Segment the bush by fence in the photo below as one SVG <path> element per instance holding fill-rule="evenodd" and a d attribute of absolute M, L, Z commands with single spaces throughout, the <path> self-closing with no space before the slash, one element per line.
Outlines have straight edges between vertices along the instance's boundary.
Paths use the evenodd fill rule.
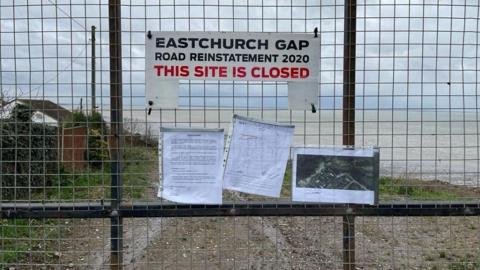
<path fill-rule="evenodd" d="M 7 119 L 3 119 L 0 123 L 1 136 L 0 145 L 1 172 L 2 198 L 5 200 L 16 200 L 27 199 L 29 194 L 36 189 L 42 189 L 51 184 L 58 169 L 58 151 L 57 147 L 58 139 L 58 128 L 39 123 L 35 123 L 31 120 L 33 112 L 28 106 L 24 105 L 18 104 L 12 111 Z"/>

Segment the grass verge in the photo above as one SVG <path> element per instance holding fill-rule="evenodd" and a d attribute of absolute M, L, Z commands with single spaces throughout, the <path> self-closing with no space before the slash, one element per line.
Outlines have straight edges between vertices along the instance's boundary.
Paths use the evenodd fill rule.
<path fill-rule="evenodd" d="M 464 201 L 477 200 L 480 196 L 480 191 L 478 188 L 459 186 L 453 185 L 439 181 L 426 180 L 380 177 L 379 192 L 380 200 L 407 200 L 438 201 Z"/>
<path fill-rule="evenodd" d="M 33 200 L 72 202 L 84 201 L 87 200 L 92 201 L 104 199 L 108 200 L 110 196 L 111 168 L 109 162 L 105 162 L 101 168 L 95 169 L 89 168 L 83 171 L 69 172 L 63 171 L 56 177 L 53 185 L 49 187 L 45 188 L 45 192 L 39 193 L 33 195 Z M 123 195 L 124 199 L 135 199 L 142 198 L 147 190 L 151 185 L 149 178 L 151 172 L 155 170 L 157 161 L 156 150 L 138 147 L 125 148 L 122 173 L 123 189 Z"/>
<path fill-rule="evenodd" d="M 62 220 L 9 219 L 0 220 L 0 270 L 19 262 L 47 262 L 55 256 L 53 249 L 57 246 L 49 242 L 58 241 L 69 235 L 62 236 L 62 232 L 56 224 Z M 56 177 L 54 185 L 47 187 L 36 193 L 32 194 L 32 199 L 37 201 L 66 202 L 92 201 L 110 198 L 110 165 L 106 162 L 100 169 L 89 169 L 84 171 L 70 172 L 63 171 Z M 152 175 L 157 175 L 157 153 L 155 149 L 149 149 L 142 147 L 125 148 L 122 175 L 124 200 L 130 200 L 143 198 L 152 186 Z"/>

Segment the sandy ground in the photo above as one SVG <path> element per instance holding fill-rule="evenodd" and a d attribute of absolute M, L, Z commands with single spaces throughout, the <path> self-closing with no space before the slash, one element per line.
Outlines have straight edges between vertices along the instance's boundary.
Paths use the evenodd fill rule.
<path fill-rule="evenodd" d="M 342 218 L 326 217 L 252 217 L 230 218 L 172 218 L 126 219 L 125 224 L 125 269 L 342 269 Z M 480 269 L 480 232 L 480 217 L 461 217 L 457 218 L 445 217 L 370 217 L 356 219 L 356 253 L 357 269 Z M 65 225 L 65 229 L 70 229 L 71 237 L 64 240 L 59 248 L 61 255 L 49 262 L 44 269 L 108 269 L 109 247 L 108 239 L 109 233 L 108 220 L 77 220 Z"/>
<path fill-rule="evenodd" d="M 211 218 L 147 218 L 125 219 L 124 228 L 124 259 L 125 269 L 137 270 L 154 269 L 342 269 L 342 217 L 213 217 Z M 480 269 L 480 217 L 356 217 L 356 269 Z M 64 240 L 56 248 L 55 255 L 44 269 L 109 269 L 110 251 L 109 234 L 109 220 L 81 220 L 65 220 L 61 227 Z M 242 200 L 241 194 L 228 193 L 228 199 Z M 154 190 L 151 190 L 150 198 L 155 197 Z"/>
<path fill-rule="evenodd" d="M 342 269 L 342 217 L 214 217 L 212 218 L 141 218 L 124 220 L 124 261 L 125 269 L 133 270 L 158 269 Z M 480 217 L 356 217 L 356 269 L 480 269 Z M 60 220 L 56 227 L 61 229 L 57 235 L 50 236 L 51 243 L 48 247 L 49 253 L 38 251 L 40 258 L 16 265 L 13 269 L 109 269 L 110 253 L 110 223 L 108 219 L 75 219 L 73 220 Z M 464 197 L 480 197 L 480 191 L 469 188 Z M 242 195 L 229 193 L 227 199 L 243 200 Z M 152 188 L 148 196 L 154 200 L 155 193 Z M 457 192 L 460 187 L 450 187 Z"/>

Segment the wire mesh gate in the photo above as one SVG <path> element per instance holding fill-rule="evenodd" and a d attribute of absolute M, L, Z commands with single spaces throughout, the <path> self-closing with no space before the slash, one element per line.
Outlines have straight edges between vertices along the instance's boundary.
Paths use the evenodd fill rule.
<path fill-rule="evenodd" d="M 2 266 L 35 269 L 39 267 L 89 268 L 238 269 L 319 269 L 355 269 L 355 265 L 366 268 L 423 268 L 477 269 L 480 263 L 478 247 L 479 183 L 478 64 L 478 25 L 479 5 L 475 1 L 419 2 L 399 1 L 304 1 L 221 2 L 215 1 L 156 2 L 82 1 L 3 1 L 0 7 L 2 115 L 2 172 Z M 377 206 L 298 204 L 289 202 L 288 187 L 275 202 L 228 193 L 231 203 L 215 206 L 173 205 L 154 198 L 159 176 L 155 138 L 159 126 L 228 127 L 233 112 L 253 117 L 291 123 L 296 126 L 295 143 L 319 145 L 378 145 L 381 150 L 381 204 Z M 319 112 L 289 111 L 286 106 L 286 86 L 281 83 L 181 82 L 179 109 L 155 111 L 148 117 L 143 104 L 143 40 L 147 30 L 206 31 L 312 32 L 315 27 L 319 29 L 322 45 Z M 75 130 L 83 126 L 87 129 L 69 137 L 67 130 Z M 99 30 L 89 41 L 91 23 Z M 76 160 L 78 143 L 86 149 Z M 94 54 L 99 50 L 96 69 Z M 96 90 L 95 103 L 90 92 Z"/>

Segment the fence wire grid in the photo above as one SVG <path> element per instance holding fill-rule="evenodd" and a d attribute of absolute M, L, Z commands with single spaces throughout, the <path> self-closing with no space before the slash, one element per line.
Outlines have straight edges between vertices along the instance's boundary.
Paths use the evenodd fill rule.
<path fill-rule="evenodd" d="M 341 0 L 246 0 L 120 1 L 123 126 L 120 140 L 122 199 L 117 203 L 127 212 L 140 203 L 145 211 L 123 218 L 122 259 L 112 264 L 112 219 L 106 214 L 82 215 L 95 207 L 114 205 L 116 198 L 112 198 L 112 157 L 110 55 L 108 2 L 99 0 L 0 0 L 0 124 L 1 128 L 0 157 L 0 208 L 2 212 L 0 231 L 0 268 L 7 269 L 444 269 L 480 269 L 480 221 L 478 208 L 480 195 L 479 52 L 479 2 L 475 0 L 355 0 L 356 20 L 354 134 L 343 131 L 345 2 Z M 391 212 L 359 214 L 353 219 L 355 263 L 345 264 L 345 218 L 340 214 L 296 214 L 283 210 L 286 215 L 184 214 L 179 211 L 160 218 L 147 207 L 175 206 L 157 197 L 160 182 L 158 139 L 160 127 L 229 128 L 233 114 L 295 125 L 294 146 L 341 146 L 343 135 L 353 136 L 356 147 L 378 146 L 380 153 L 380 204 L 383 208 L 402 206 L 407 209 L 402 214 Z M 303 32 L 312 33 L 317 26 L 321 44 L 319 106 L 315 112 L 288 109 L 287 83 L 220 81 L 180 81 L 178 109 L 153 109 L 149 115 L 145 100 L 145 36 L 147 31 Z M 224 191 L 224 201 L 234 206 L 256 201 L 258 208 L 291 202 L 291 171 L 289 162 L 280 199 Z M 477 207 L 472 213 L 469 207 L 457 213 L 408 214 L 407 210 L 413 203 L 417 208 L 456 204 Z M 9 216 L 9 209 L 26 208 L 39 205 L 38 215 Z M 71 205 L 69 217 L 63 219 L 61 205 Z M 43 215 L 42 209 L 55 209 L 57 214 Z M 330 209 L 344 211 L 352 207 L 339 205 Z"/>

